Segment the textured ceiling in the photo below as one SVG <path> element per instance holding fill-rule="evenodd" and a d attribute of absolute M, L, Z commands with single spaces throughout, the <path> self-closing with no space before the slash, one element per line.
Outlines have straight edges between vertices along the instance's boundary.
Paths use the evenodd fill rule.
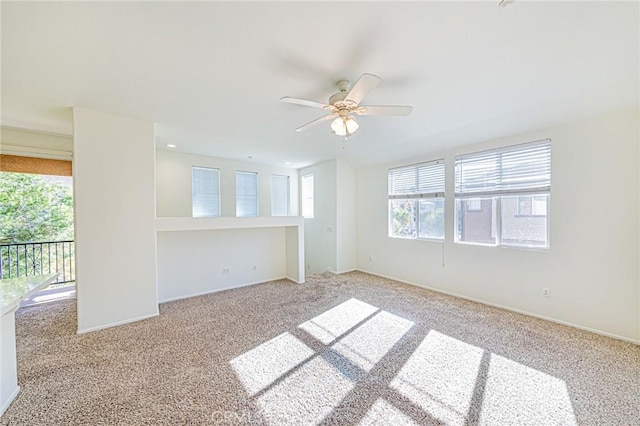
<path fill-rule="evenodd" d="M 635 2 L 516 2 L 503 10 L 495 1 L 477 2 L 120 2 L 114 3 L 2 2 L 2 121 L 5 125 L 72 133 L 71 106 L 79 106 L 156 121 L 159 149 L 173 142 L 179 151 L 267 163 L 297 167 L 340 156 L 359 166 L 423 155 L 430 152 L 522 132 L 615 109 L 639 105 L 639 4 Z M 304 97 L 326 103 L 338 79 L 356 80 L 364 71 L 378 75 L 384 80 L 362 103 L 414 105 L 411 117 L 359 117 L 360 130 L 345 143 L 330 133 L 329 122 L 299 134 L 293 129 L 323 115 L 322 111 L 279 102 L 281 96 Z"/>

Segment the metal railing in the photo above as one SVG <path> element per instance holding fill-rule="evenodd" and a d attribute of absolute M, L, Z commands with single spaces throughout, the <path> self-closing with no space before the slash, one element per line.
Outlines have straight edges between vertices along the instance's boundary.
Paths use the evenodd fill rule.
<path fill-rule="evenodd" d="M 8 244 L 0 244 L 0 277 L 4 279 L 52 273 L 59 273 L 58 279 L 51 284 L 55 284 L 75 282 L 74 240 L 39 242 Z"/>

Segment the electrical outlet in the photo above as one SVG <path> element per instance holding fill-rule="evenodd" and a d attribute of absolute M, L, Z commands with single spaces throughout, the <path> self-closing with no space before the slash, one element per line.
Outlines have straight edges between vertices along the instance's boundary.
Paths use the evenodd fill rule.
<path fill-rule="evenodd" d="M 372 262 L 372 257 L 370 254 L 368 257 L 368 261 L 371 262 Z"/>
<path fill-rule="evenodd" d="M 252 266 L 252 270 L 255 270 L 253 271 L 257 270 L 257 264 L 253 264 Z"/>
<path fill-rule="evenodd" d="M 542 291 L 544 297 L 550 297 L 550 289 L 548 288 L 543 288 Z"/>
<path fill-rule="evenodd" d="M 230 274 L 230 269 L 229 267 L 225 267 L 224 269 L 223 267 L 223 274 Z"/>

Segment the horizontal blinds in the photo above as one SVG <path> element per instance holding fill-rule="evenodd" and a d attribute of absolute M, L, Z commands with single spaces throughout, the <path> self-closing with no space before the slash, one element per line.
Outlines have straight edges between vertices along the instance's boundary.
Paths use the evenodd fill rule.
<path fill-rule="evenodd" d="M 551 172 L 551 144 L 549 139 L 537 142 L 459 156 L 455 157 L 455 190 L 456 196 L 467 195 L 495 195 L 528 192 L 550 192 Z"/>
<path fill-rule="evenodd" d="M 287 216 L 289 213 L 289 176 L 272 175 L 272 216 Z"/>
<path fill-rule="evenodd" d="M 219 195 L 219 170 L 210 168 L 192 167 L 192 213 L 194 217 L 215 217 L 220 216 Z"/>
<path fill-rule="evenodd" d="M 252 217 L 257 216 L 258 212 L 257 197 L 257 173 L 251 172 L 238 172 L 236 174 L 236 216 L 241 217 Z"/>
<path fill-rule="evenodd" d="M 435 197 L 443 197 L 445 189 L 444 164 L 444 160 L 440 160 L 432 162 L 419 164 L 390 169 L 388 173 L 388 187 L 390 199 L 412 198 Z"/>

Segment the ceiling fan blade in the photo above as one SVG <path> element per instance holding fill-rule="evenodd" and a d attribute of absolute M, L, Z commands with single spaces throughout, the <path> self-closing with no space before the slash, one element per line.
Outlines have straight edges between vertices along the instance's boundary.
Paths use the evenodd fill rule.
<path fill-rule="evenodd" d="M 280 100 L 283 102 L 295 104 L 312 107 L 323 109 L 331 109 L 331 106 L 329 105 L 318 102 L 305 99 L 288 97 L 282 97 Z"/>
<path fill-rule="evenodd" d="M 359 79 L 347 95 L 345 100 L 352 101 L 358 104 L 363 100 L 366 95 L 380 83 L 381 78 L 372 74 L 364 73 Z"/>
<path fill-rule="evenodd" d="M 409 115 L 412 111 L 412 106 L 362 106 L 355 110 L 356 114 L 361 115 L 383 115 L 404 116 Z"/>
<path fill-rule="evenodd" d="M 329 120 L 338 116 L 338 114 L 334 113 L 333 114 L 329 114 L 312 121 L 296 129 L 296 132 L 301 132 L 311 127 L 312 127 Z"/>

